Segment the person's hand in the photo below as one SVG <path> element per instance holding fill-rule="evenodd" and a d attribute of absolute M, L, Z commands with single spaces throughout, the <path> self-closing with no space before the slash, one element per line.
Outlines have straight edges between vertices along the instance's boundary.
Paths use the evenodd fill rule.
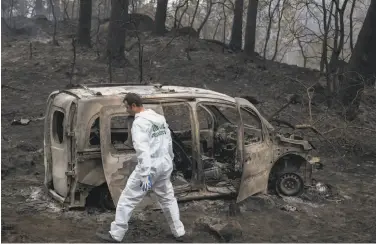
<path fill-rule="evenodd" d="M 152 185 L 151 179 L 150 175 L 142 177 L 141 176 L 141 181 L 140 186 L 143 191 L 147 191 L 151 189 Z"/>

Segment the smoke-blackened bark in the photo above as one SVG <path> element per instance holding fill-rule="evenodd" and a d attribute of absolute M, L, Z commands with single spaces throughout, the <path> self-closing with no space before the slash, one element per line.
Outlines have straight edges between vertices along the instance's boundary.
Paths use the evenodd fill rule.
<path fill-rule="evenodd" d="M 249 0 L 249 2 L 247 12 L 247 19 L 246 28 L 245 39 L 244 52 L 248 55 L 254 55 L 255 44 L 256 30 L 257 16 L 258 0 Z"/>
<path fill-rule="evenodd" d="M 80 12 L 78 30 L 78 44 L 86 46 L 91 47 L 91 27 L 92 7 L 92 0 L 80 0 Z"/>
<path fill-rule="evenodd" d="M 376 0 L 372 0 L 362 27 L 359 33 L 358 38 L 353 50 L 350 60 L 343 78 L 342 91 L 342 102 L 347 108 L 347 118 L 351 120 L 354 118 L 358 109 L 360 101 L 360 93 L 364 86 L 364 84 L 374 84 L 376 75 L 376 24 Z"/>
<path fill-rule="evenodd" d="M 165 27 L 166 17 L 168 0 L 158 0 L 157 4 L 157 8 L 155 16 L 155 34 L 160 35 L 164 35 L 166 30 Z"/>
<path fill-rule="evenodd" d="M 128 19 L 128 7 L 129 3 L 128 0 L 111 0 L 111 12 L 109 28 L 108 36 L 107 49 L 107 53 L 113 65 L 121 65 L 125 63 L 125 56 L 124 52 L 125 48 L 126 23 Z"/>
<path fill-rule="evenodd" d="M 244 0 L 235 0 L 234 16 L 233 21 L 231 37 L 231 40 L 229 46 L 234 50 L 241 50 L 242 46 L 242 38 L 243 18 L 243 10 Z"/>

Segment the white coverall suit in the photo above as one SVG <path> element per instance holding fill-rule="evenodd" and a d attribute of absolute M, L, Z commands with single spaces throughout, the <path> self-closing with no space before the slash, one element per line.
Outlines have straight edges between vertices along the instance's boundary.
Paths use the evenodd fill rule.
<path fill-rule="evenodd" d="M 178 204 L 174 194 L 173 187 L 170 178 L 173 169 L 173 165 L 172 161 L 174 156 L 172 149 L 172 141 L 170 132 L 164 116 L 158 114 L 149 108 L 144 111 L 136 114 L 131 130 L 133 145 L 137 155 L 138 163 L 135 169 L 129 177 L 125 187 L 120 196 L 117 206 L 115 219 L 111 224 L 110 235 L 116 240 L 121 241 L 128 229 L 128 222 L 131 216 L 133 210 L 141 201 L 147 192 L 142 190 L 140 186 L 141 177 L 150 175 L 152 186 L 151 188 L 155 193 L 172 232 L 175 237 L 179 237 L 185 235 L 185 230 L 183 224 L 180 220 Z"/>

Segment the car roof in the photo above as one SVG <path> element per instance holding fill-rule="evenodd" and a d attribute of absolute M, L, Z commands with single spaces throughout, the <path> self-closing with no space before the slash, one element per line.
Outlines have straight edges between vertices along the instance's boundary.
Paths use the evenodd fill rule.
<path fill-rule="evenodd" d="M 142 98 L 151 98 L 155 97 L 160 98 L 209 98 L 225 100 L 231 102 L 235 102 L 234 98 L 228 95 L 211 90 L 194 87 L 176 86 L 165 85 L 155 84 L 125 84 L 104 83 L 100 84 L 85 84 L 75 85 L 70 88 L 59 92 L 64 92 L 74 96 L 80 99 L 89 99 L 94 97 L 105 96 L 120 96 L 124 95 L 128 93 L 135 93 L 139 94 Z"/>

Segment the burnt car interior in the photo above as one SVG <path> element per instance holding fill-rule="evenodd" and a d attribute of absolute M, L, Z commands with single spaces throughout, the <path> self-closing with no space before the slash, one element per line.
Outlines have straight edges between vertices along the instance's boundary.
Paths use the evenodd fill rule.
<path fill-rule="evenodd" d="M 217 185 L 217 183 L 238 177 L 240 172 L 236 172 L 235 167 L 235 162 L 237 146 L 237 110 L 235 106 L 223 105 L 207 103 L 201 103 L 197 105 L 200 136 L 202 159 L 204 171 L 205 182 L 209 185 Z"/>
<path fill-rule="evenodd" d="M 205 181 L 207 185 L 215 186 L 219 183 L 234 179 L 239 178 L 241 174 L 235 167 L 235 162 L 237 146 L 237 131 L 238 115 L 237 108 L 231 105 L 214 103 L 199 103 L 196 108 L 198 117 L 199 127 L 201 160 L 203 165 Z M 189 184 L 192 174 L 192 165 L 196 162 L 193 156 L 192 147 L 192 112 L 190 106 L 182 101 L 175 103 L 168 103 L 162 104 L 163 112 L 169 126 L 173 140 L 174 160 L 174 170 L 172 176 L 173 185 L 178 185 Z M 131 128 L 134 117 L 121 115 L 116 115 L 111 118 L 111 142 L 115 150 L 119 151 L 126 150 L 133 150 L 131 135 L 128 128 Z M 241 109 L 242 117 L 245 127 L 245 145 L 262 141 L 261 122 L 249 110 Z M 90 131 L 89 143 L 91 147 L 99 147 L 100 143 L 99 125 L 99 118 L 95 118 Z"/>
<path fill-rule="evenodd" d="M 200 103 L 197 108 L 200 130 L 200 137 L 203 144 L 202 149 L 203 155 L 207 158 L 203 159 L 204 165 L 204 172 L 207 184 L 209 185 L 215 185 L 220 181 L 234 180 L 241 177 L 241 172 L 236 167 L 235 162 L 238 144 L 237 126 L 239 118 L 238 112 L 235 106 L 220 104 Z M 242 108 L 241 111 L 241 115 L 244 125 L 245 146 L 262 141 L 261 140 L 261 121 L 249 111 Z"/>
<path fill-rule="evenodd" d="M 215 185 L 220 182 L 226 181 L 229 177 L 234 178 L 238 177 L 234 173 L 234 161 L 236 150 L 237 137 L 236 134 L 236 127 L 225 116 L 235 116 L 235 124 L 236 122 L 236 108 L 227 105 L 222 107 L 222 112 L 216 104 L 203 104 L 197 107 L 200 136 L 200 146 L 201 160 L 203 164 L 204 174 L 205 180 L 208 185 Z M 179 185 L 188 184 L 192 176 L 192 166 L 197 163 L 193 156 L 192 145 L 193 137 L 192 112 L 190 106 L 182 101 L 178 103 L 167 103 L 162 105 L 164 114 L 170 129 L 173 141 L 174 159 L 174 170 L 172 176 L 173 185 Z"/>

